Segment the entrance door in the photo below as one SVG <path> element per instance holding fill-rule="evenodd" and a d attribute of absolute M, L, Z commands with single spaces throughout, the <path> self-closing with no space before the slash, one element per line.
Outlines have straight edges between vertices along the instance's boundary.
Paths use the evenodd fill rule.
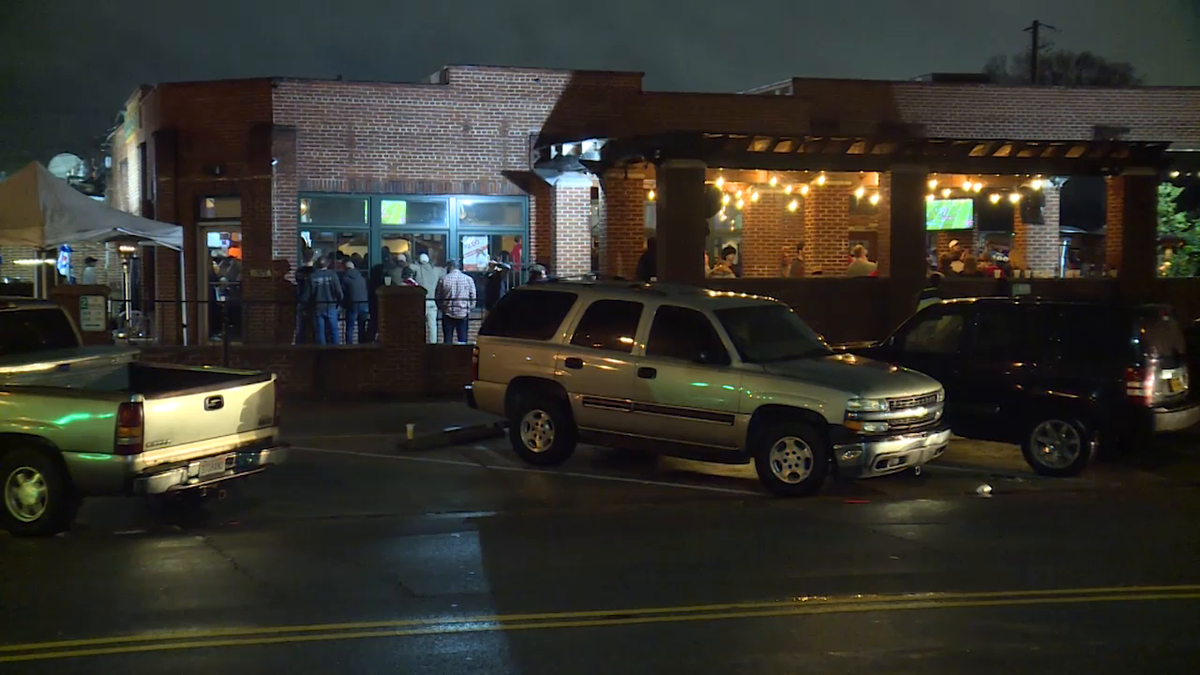
<path fill-rule="evenodd" d="M 200 242 L 198 310 L 198 323 L 203 342 L 218 342 L 227 338 L 232 341 L 240 341 L 242 336 L 242 240 L 240 224 L 200 225 Z"/>

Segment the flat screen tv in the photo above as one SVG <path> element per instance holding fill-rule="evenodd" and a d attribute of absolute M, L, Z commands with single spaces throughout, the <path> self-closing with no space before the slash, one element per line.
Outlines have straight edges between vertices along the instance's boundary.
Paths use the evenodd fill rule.
<path fill-rule="evenodd" d="M 930 231 L 973 229 L 974 225 L 973 199 L 968 198 L 964 199 L 935 199 L 926 202 L 926 229 Z"/>

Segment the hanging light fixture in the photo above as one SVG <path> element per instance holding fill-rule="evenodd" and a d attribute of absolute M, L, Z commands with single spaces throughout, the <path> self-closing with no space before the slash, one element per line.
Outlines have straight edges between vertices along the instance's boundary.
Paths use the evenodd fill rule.
<path fill-rule="evenodd" d="M 722 200 L 721 200 L 723 205 L 727 205 L 731 202 L 731 198 L 729 194 L 727 193 L 722 196 Z"/>
<path fill-rule="evenodd" d="M 799 204 L 798 200 L 794 199 L 788 203 L 787 207 L 790 212 L 795 212 L 798 210 Z"/>
<path fill-rule="evenodd" d="M 859 186 L 854 192 L 855 197 L 861 200 L 865 193 L 865 187 Z"/>
<path fill-rule="evenodd" d="M 971 186 L 972 192 L 978 193 L 982 190 L 983 186 L 982 182 L 976 182 Z"/>
<path fill-rule="evenodd" d="M 941 193 L 943 198 L 947 198 L 950 196 L 951 192 L 950 188 L 943 188 L 942 192 Z"/>
<path fill-rule="evenodd" d="M 875 192 L 870 196 L 869 200 L 870 204 L 874 205 L 878 205 L 881 198 L 879 193 Z"/>
<path fill-rule="evenodd" d="M 739 198 L 735 204 L 735 207 L 739 210 L 743 209 L 743 208 L 745 204 L 744 200 Z"/>
<path fill-rule="evenodd" d="M 777 186 L 778 180 L 777 176 L 774 175 L 773 174 L 769 180 L 769 185 L 773 187 Z"/>
<path fill-rule="evenodd" d="M 933 178 L 928 180 L 928 186 L 931 191 L 937 188 L 938 182 L 937 178 Z"/>
<path fill-rule="evenodd" d="M 993 204 L 997 204 L 1001 198 L 1000 194 L 996 193 L 992 193 L 989 197 L 989 201 Z"/>
<path fill-rule="evenodd" d="M 1014 204 L 1019 203 L 1021 196 L 1018 192 L 1014 192 L 1009 194 L 1009 201 Z"/>
<path fill-rule="evenodd" d="M 752 202 L 758 202 L 760 198 L 760 194 L 756 191 L 755 191 L 751 193 L 750 198 Z"/>
<path fill-rule="evenodd" d="M 719 189 L 724 188 L 725 180 L 723 176 L 719 175 L 716 179 L 715 184 Z"/>
<path fill-rule="evenodd" d="M 785 186 L 784 190 L 785 194 L 792 194 L 794 188 L 793 184 L 789 184 Z"/>
<path fill-rule="evenodd" d="M 1043 186 L 1043 179 L 1037 178 L 1031 181 L 1030 185 L 1033 190 L 1041 190 Z"/>
<path fill-rule="evenodd" d="M 807 184 L 803 184 L 800 189 L 800 194 L 802 195 L 806 195 L 808 194 L 810 190 L 810 186 Z"/>
<path fill-rule="evenodd" d="M 816 179 L 817 186 L 824 186 L 827 179 L 825 173 L 821 172 Z"/>
<path fill-rule="evenodd" d="M 934 194 L 930 193 L 925 196 L 925 200 L 928 202 L 932 202 L 935 198 Z"/>
<path fill-rule="evenodd" d="M 649 201 L 654 201 L 656 198 L 656 194 L 655 190 L 652 189 L 647 192 L 647 197 Z"/>

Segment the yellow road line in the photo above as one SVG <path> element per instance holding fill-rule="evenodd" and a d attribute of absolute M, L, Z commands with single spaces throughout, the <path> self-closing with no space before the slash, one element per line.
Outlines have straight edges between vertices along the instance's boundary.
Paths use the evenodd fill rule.
<path fill-rule="evenodd" d="M 569 620 L 527 621 L 474 622 L 459 621 L 400 630 L 367 630 L 204 640 L 185 642 L 165 642 L 26 653 L 0 656 L 0 663 L 7 663 L 152 652 L 244 646 L 263 646 L 294 643 L 337 641 L 384 637 L 407 637 L 450 634 L 603 627 L 810 615 L 938 609 L 1002 607 L 1042 604 L 1076 604 L 1114 602 L 1134 602 L 1200 599 L 1200 592 L 1162 592 L 1158 593 L 1126 593 L 1098 595 L 1052 596 L 1043 594 L 1032 597 L 986 598 L 951 600 L 932 599 L 897 602 L 874 602 L 801 605 L 753 610 Z"/>
<path fill-rule="evenodd" d="M 1063 596 L 1106 594 L 1200 591 L 1200 584 L 1190 585 L 1129 586 L 1007 591 L 902 593 L 898 594 L 864 594 L 841 596 L 805 596 L 787 600 L 621 609 L 464 616 L 441 616 L 395 620 L 282 626 L 249 627 L 186 631 L 171 631 L 119 636 L 6 645 L 0 646 L 0 654 L 25 651 L 137 643 L 319 632 L 390 629 L 447 624 L 504 623 L 531 621 L 628 617 L 663 614 L 678 615 L 682 614 L 789 608 L 804 606 L 921 601 L 945 601 L 999 598 Z"/>

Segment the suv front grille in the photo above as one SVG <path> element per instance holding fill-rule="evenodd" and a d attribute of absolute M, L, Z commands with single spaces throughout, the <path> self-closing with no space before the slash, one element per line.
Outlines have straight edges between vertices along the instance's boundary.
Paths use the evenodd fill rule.
<path fill-rule="evenodd" d="M 898 419 L 890 421 L 888 425 L 889 431 L 905 431 L 917 429 L 931 424 L 935 422 L 939 419 L 939 415 L 934 411 L 923 416 Z"/>
<path fill-rule="evenodd" d="M 888 399 L 888 410 L 899 410 L 934 405 L 937 401 L 938 396 L 936 391 L 931 393 L 910 397 Z"/>

